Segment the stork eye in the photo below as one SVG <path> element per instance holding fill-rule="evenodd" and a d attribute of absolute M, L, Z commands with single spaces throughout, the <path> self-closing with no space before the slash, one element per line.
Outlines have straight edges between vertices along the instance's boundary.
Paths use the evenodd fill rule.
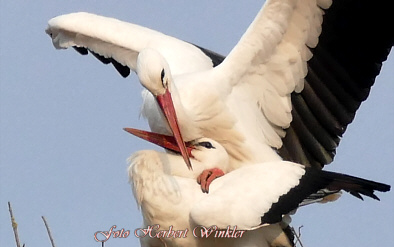
<path fill-rule="evenodd" d="M 162 69 L 161 74 L 161 81 L 164 82 L 164 79 L 165 73 L 164 69 Z"/>
<path fill-rule="evenodd" d="M 202 146 L 208 149 L 215 149 L 215 147 L 209 142 L 201 142 L 197 145 Z"/>

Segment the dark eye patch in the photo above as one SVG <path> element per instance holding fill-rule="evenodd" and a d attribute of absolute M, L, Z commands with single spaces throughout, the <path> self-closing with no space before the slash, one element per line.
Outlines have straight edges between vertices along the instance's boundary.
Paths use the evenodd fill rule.
<path fill-rule="evenodd" d="M 162 68 L 161 75 L 161 81 L 163 82 L 165 74 L 164 68 L 163 70 Z"/>
<path fill-rule="evenodd" d="M 200 146 L 202 146 L 208 149 L 215 149 L 215 147 L 209 142 L 201 142 L 197 144 Z"/>

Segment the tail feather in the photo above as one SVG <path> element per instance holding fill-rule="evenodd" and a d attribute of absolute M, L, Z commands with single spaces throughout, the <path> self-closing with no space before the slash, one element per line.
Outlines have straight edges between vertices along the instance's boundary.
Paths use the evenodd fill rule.
<path fill-rule="evenodd" d="M 327 187 L 328 189 L 333 190 L 344 190 L 348 192 L 352 195 L 362 200 L 363 200 L 362 195 L 367 196 L 376 200 L 380 200 L 374 193 L 375 191 L 386 192 L 390 190 L 391 186 L 386 184 L 381 183 L 352 176 L 339 173 L 332 172 L 326 171 L 322 171 L 322 177 L 331 181 Z"/>
<path fill-rule="evenodd" d="M 386 184 L 376 182 L 356 177 L 334 172 L 325 171 L 311 167 L 305 167 L 305 174 L 300 179 L 298 185 L 292 188 L 286 193 L 282 195 L 278 198 L 278 201 L 272 204 L 268 212 L 265 212 L 261 219 L 261 224 L 270 224 L 280 222 L 282 217 L 298 207 L 318 202 L 322 202 L 322 203 L 335 200 L 340 197 L 341 190 L 347 191 L 352 195 L 362 200 L 363 200 L 362 195 L 378 200 L 380 199 L 374 194 L 374 191 L 378 191 L 385 192 L 390 190 L 390 186 Z"/>
<path fill-rule="evenodd" d="M 362 200 L 364 200 L 362 196 L 358 193 L 353 191 L 349 191 L 350 194 Z M 378 200 L 380 200 L 379 198 Z"/>

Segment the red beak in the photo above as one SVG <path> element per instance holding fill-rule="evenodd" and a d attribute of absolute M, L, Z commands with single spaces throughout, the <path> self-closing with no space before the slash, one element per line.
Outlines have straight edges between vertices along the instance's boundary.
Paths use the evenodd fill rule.
<path fill-rule="evenodd" d="M 132 128 L 124 128 L 125 131 L 138 137 L 162 147 L 173 151 L 178 153 L 182 153 L 178 145 L 177 144 L 176 139 L 172 136 L 165 135 L 146 131 L 136 129 Z M 190 145 L 186 144 L 185 143 L 185 148 L 189 158 L 194 156 L 190 152 L 194 149 L 190 142 Z"/>
<path fill-rule="evenodd" d="M 165 92 L 165 93 L 161 95 L 156 96 L 156 98 L 161 109 L 165 116 L 170 127 L 172 131 L 176 142 L 182 156 L 185 162 L 189 169 L 193 169 L 192 168 L 188 152 L 187 151 L 185 143 L 183 140 L 178 123 L 177 118 L 177 117 L 172 99 L 171 94 L 167 88 Z"/>

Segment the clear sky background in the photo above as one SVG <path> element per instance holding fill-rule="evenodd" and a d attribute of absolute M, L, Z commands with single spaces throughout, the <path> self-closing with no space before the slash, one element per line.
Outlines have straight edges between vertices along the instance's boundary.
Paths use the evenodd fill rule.
<path fill-rule="evenodd" d="M 7 201 L 11 201 L 18 225 L 21 242 L 29 246 L 51 246 L 41 217 L 46 216 L 53 233 L 57 246 L 102 246 L 92 238 L 96 231 L 107 230 L 113 225 L 132 231 L 141 225 L 141 218 L 128 183 L 126 158 L 132 153 L 140 149 L 157 148 L 134 137 L 123 131 L 123 127 L 148 128 L 147 123 L 139 117 L 141 87 L 135 75 L 125 79 L 121 78 L 111 66 L 105 66 L 91 56 L 81 56 L 72 50 L 55 51 L 50 39 L 44 31 L 50 18 L 62 14 L 79 11 L 85 11 L 113 17 L 152 28 L 226 55 L 237 42 L 263 4 L 263 0 L 227 1 L 138 1 L 129 0 L 103 1 L 42 1 L 0 0 L 0 220 L 0 246 L 15 246 L 7 205 Z M 328 169 L 342 172 L 394 185 L 394 132 L 393 128 L 394 116 L 394 56 L 390 57 L 372 90 L 369 98 L 361 107 L 354 121 L 349 127 L 338 149 L 335 161 Z M 357 246 L 387 246 L 393 244 L 394 192 L 379 194 L 380 202 L 368 198 L 363 202 L 347 194 L 335 203 L 309 206 L 299 210 L 293 221 L 295 227 L 302 225 L 302 239 L 305 247 Z M 131 236 L 125 239 L 111 239 L 106 243 L 106 247 L 138 246 L 138 240 Z"/>

